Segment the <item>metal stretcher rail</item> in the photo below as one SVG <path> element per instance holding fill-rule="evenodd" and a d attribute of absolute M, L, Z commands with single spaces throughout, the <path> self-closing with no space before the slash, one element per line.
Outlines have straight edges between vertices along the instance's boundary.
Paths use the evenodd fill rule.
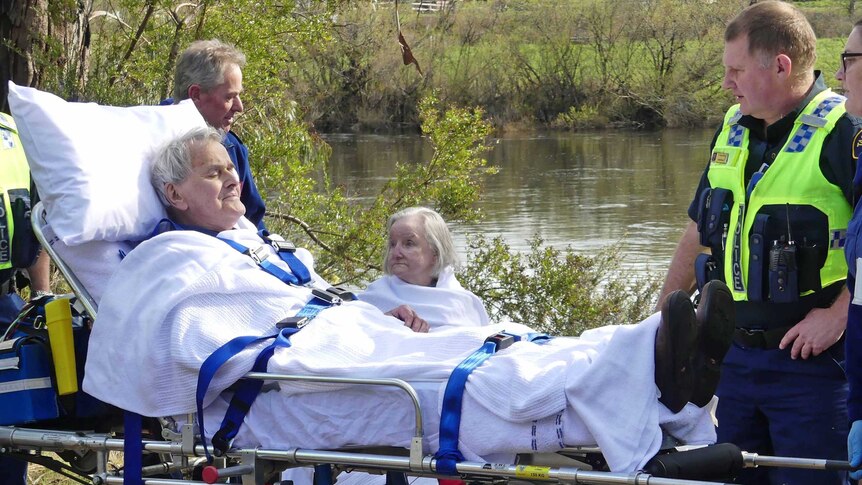
<path fill-rule="evenodd" d="M 41 200 L 32 208 L 31 215 L 31 225 L 38 240 L 43 250 L 47 252 L 53 262 L 62 274 L 72 290 L 77 295 L 78 300 L 92 317 L 96 316 L 98 306 L 91 296 L 89 292 L 84 286 L 71 269 L 59 255 L 44 233 L 43 226 L 46 222 L 44 209 Z"/>
<path fill-rule="evenodd" d="M 570 483 L 575 484 L 716 485 L 712 482 L 662 478 L 643 473 L 618 473 L 587 471 L 571 467 L 543 467 L 485 463 L 465 461 L 457 465 L 458 473 L 473 480 L 508 479 L 524 481 Z M 258 483 L 253 477 L 266 462 L 286 462 L 293 465 L 311 465 L 321 463 L 350 466 L 356 469 L 404 471 L 425 474 L 434 474 L 436 469 L 433 457 L 425 457 L 419 470 L 414 468 L 409 457 L 348 452 L 309 450 L 294 448 L 287 450 L 255 449 L 229 451 L 227 455 L 232 458 L 239 459 L 241 464 L 248 466 L 249 473 L 243 474 L 243 483 L 247 485 Z M 83 435 L 77 432 L 4 427 L 0 427 L 0 444 L 13 447 L 34 448 L 47 451 L 66 450 L 123 451 L 123 440 L 102 434 Z M 176 455 L 183 452 L 181 443 L 144 440 L 144 451 Z M 109 476 L 103 459 L 93 479 L 94 485 L 123 484 L 123 476 Z M 144 478 L 144 485 L 190 485 L 203 484 L 208 482 L 172 479 Z M 195 448 L 195 456 L 203 456 L 203 447 L 198 444 Z"/>

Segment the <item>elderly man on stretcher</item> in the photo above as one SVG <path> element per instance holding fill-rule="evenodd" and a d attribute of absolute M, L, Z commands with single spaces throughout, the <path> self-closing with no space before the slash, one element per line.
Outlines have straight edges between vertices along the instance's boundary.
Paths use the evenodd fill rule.
<path fill-rule="evenodd" d="M 160 224 L 159 234 L 143 242 L 126 256 L 103 295 L 91 338 L 83 389 L 96 397 L 127 410 L 150 416 L 186 415 L 200 407 L 208 439 L 217 431 L 238 388 L 235 384 L 257 364 L 273 372 L 347 377 L 400 378 L 413 384 L 419 395 L 426 427 L 425 446 L 434 451 L 453 437 L 451 428 L 438 433 L 441 420 L 450 422 L 456 412 L 455 450 L 445 449 L 446 458 L 509 462 L 515 452 L 552 451 L 568 446 L 599 445 L 612 471 L 638 470 L 660 449 L 662 430 L 692 445 L 714 441 L 713 424 L 704 407 L 713 396 L 716 369 L 728 347 L 733 326 L 731 295 L 719 281 L 706 288 L 696 315 L 686 295 L 671 294 L 659 313 L 635 325 L 610 326 L 585 332 L 580 338 L 541 338 L 530 342 L 531 328 L 517 324 L 464 328 L 417 334 L 365 302 L 342 302 L 315 272 L 309 252 L 261 235 L 244 219 L 238 178 L 215 130 L 199 128 L 169 143 L 156 155 L 151 178 L 168 209 L 169 220 Z M 414 418 L 408 399 L 400 392 L 357 386 L 280 381 L 277 386 L 265 386 L 232 434 L 235 446 L 335 448 L 353 445 L 409 446 Z M 491 355 L 467 374 L 463 389 L 447 381 L 457 365 L 484 345 L 488 337 L 505 330 L 515 342 Z M 237 338 L 271 335 L 281 331 L 285 338 L 268 359 L 257 357 L 273 340 L 254 342 L 214 365 L 212 354 Z M 461 403 L 455 409 L 446 402 L 453 394 Z M 200 379 L 202 365 L 211 375 Z"/>

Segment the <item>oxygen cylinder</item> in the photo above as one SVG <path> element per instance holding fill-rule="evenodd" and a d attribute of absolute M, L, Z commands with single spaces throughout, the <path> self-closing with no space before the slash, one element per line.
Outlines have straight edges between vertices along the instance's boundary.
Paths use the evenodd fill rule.
<path fill-rule="evenodd" d="M 72 394 L 78 391 L 78 384 L 72 327 L 72 319 L 69 299 L 62 298 L 53 300 L 45 305 L 46 323 L 49 336 L 49 341 L 55 369 L 57 388 L 60 395 Z"/>

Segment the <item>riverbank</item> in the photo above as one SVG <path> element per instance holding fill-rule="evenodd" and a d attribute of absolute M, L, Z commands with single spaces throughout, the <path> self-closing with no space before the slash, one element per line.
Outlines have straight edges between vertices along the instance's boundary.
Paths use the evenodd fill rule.
<path fill-rule="evenodd" d="M 733 99 L 720 87 L 723 73 L 721 64 L 723 25 L 749 1 L 625 0 L 614 2 L 574 0 L 554 2 L 499 1 L 459 1 L 455 9 L 432 14 L 416 14 L 405 4 L 400 9 L 400 27 L 423 73 L 413 65 L 405 66 L 393 46 L 396 30 L 394 2 L 371 9 L 364 3 L 348 3 L 337 8 L 337 25 L 330 42 L 308 45 L 293 59 L 299 69 L 288 71 L 288 96 L 305 108 L 305 116 L 319 131 L 368 133 L 418 127 L 418 100 L 431 91 L 445 104 L 480 107 L 499 133 L 535 130 L 634 129 L 714 126 Z M 830 86 L 837 86 L 833 76 L 852 18 L 846 0 L 794 1 L 808 15 L 819 37 L 817 68 L 823 70 Z"/>

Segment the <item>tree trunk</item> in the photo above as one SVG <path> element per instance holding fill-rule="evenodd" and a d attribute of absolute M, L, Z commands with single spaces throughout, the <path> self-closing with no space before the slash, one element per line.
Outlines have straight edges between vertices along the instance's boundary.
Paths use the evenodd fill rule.
<path fill-rule="evenodd" d="M 20 85 L 48 89 L 67 99 L 77 99 L 86 81 L 90 36 L 88 19 L 92 11 L 92 0 L 78 0 L 74 2 L 60 2 L 49 0 L 0 0 L 0 90 L 0 111 L 8 111 L 8 80 Z"/>

